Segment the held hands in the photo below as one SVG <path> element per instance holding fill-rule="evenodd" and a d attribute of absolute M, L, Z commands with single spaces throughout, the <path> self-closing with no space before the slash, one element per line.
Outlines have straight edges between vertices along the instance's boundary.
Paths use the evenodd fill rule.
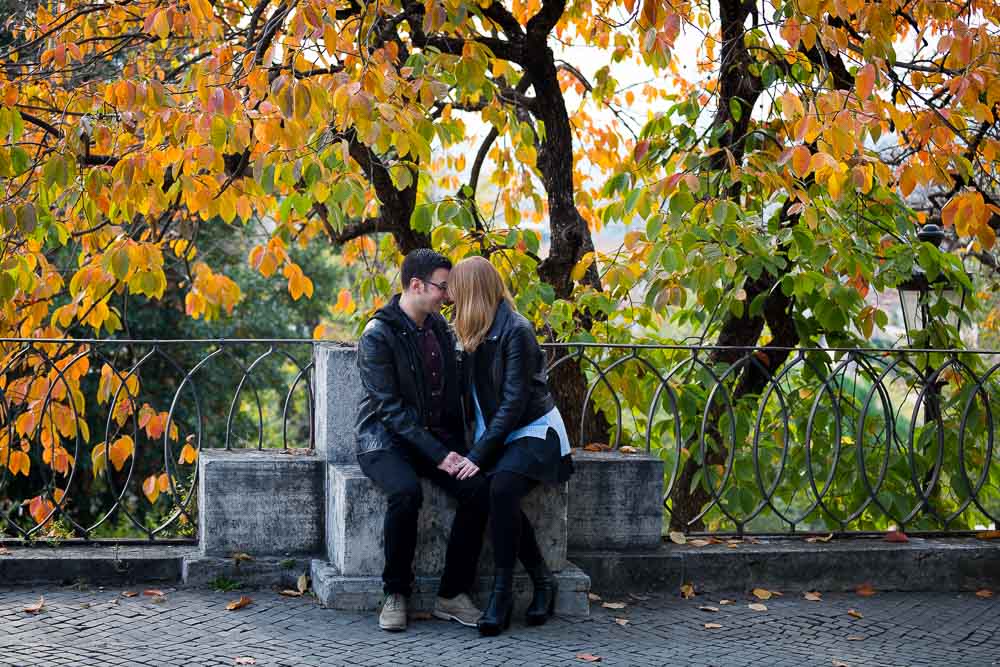
<path fill-rule="evenodd" d="M 460 480 L 464 480 L 474 476 L 480 471 L 479 467 L 469 459 L 461 456 L 462 459 L 458 466 L 455 476 Z"/>
<path fill-rule="evenodd" d="M 438 464 L 437 468 L 460 480 L 468 479 L 479 472 L 479 467 L 457 452 L 451 452 Z"/>

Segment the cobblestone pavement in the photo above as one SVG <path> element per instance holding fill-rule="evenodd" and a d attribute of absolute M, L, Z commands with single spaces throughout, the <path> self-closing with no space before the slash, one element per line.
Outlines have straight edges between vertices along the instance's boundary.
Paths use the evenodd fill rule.
<path fill-rule="evenodd" d="M 285 598 L 272 591 L 248 591 L 254 602 L 241 610 L 227 612 L 226 605 L 241 593 L 165 589 L 162 600 L 146 596 L 123 597 L 121 589 L 0 588 L 0 667 L 140 665 L 186 667 L 255 664 L 259 666 L 346 665 L 584 665 L 580 653 L 602 657 L 601 665 L 788 666 L 1000 666 L 1000 595 L 986 600 L 971 594 L 878 593 L 870 598 L 849 594 L 826 594 L 820 602 L 805 601 L 799 592 L 766 601 L 767 611 L 750 610 L 748 594 L 703 594 L 692 600 L 653 594 L 646 599 L 624 596 L 604 600 L 628 603 L 623 609 L 604 609 L 595 601 L 590 619 L 557 618 L 541 628 L 527 628 L 517 621 L 508 633 L 492 639 L 480 639 L 475 630 L 435 620 L 415 619 L 407 633 L 391 634 L 380 631 L 374 614 L 326 610 L 310 598 Z M 43 612 L 31 615 L 23 609 L 43 596 Z M 717 607 L 719 612 L 701 611 L 699 606 Z M 719 605 L 727 597 L 733 604 Z"/>

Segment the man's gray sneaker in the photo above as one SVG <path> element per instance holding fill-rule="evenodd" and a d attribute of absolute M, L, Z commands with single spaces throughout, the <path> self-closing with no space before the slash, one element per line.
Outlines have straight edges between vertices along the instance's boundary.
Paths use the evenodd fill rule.
<path fill-rule="evenodd" d="M 444 620 L 452 620 L 469 627 L 476 627 L 477 620 L 481 617 L 481 610 L 474 605 L 469 596 L 463 593 L 449 599 L 437 597 L 433 613 L 434 617 Z"/>
<path fill-rule="evenodd" d="M 406 629 L 407 625 L 407 600 L 402 594 L 388 594 L 385 599 L 379 618 L 379 625 L 381 629 L 388 631 L 402 631 Z"/>

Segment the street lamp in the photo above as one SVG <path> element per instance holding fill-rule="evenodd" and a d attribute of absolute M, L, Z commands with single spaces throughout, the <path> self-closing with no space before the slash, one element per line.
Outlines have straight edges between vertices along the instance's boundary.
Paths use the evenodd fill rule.
<path fill-rule="evenodd" d="M 952 305 L 946 321 L 958 330 L 961 326 L 960 312 L 965 304 L 966 290 L 961 286 L 957 289 L 941 275 L 932 282 L 921 267 L 915 267 L 910 278 L 898 285 L 899 297 L 908 344 L 913 345 L 911 332 L 924 331 L 933 321 L 929 297 L 935 288 L 943 288 L 943 296 Z M 928 242 L 939 248 L 946 234 L 941 227 L 932 223 L 921 226 L 916 235 L 921 242 Z M 924 344 L 929 348 L 934 345 L 929 336 Z"/>

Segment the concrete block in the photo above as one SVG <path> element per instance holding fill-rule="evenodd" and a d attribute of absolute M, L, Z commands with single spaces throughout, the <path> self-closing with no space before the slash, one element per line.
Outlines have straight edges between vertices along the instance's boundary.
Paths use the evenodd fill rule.
<path fill-rule="evenodd" d="M 235 552 L 244 552 L 256 557 L 322 553 L 324 546 L 325 464 L 321 458 L 313 454 L 292 454 L 277 450 L 266 451 L 246 450 L 224 451 L 202 450 L 199 465 L 199 530 L 201 551 L 204 556 L 229 556 Z"/>
<path fill-rule="evenodd" d="M 329 470 L 329 502 L 327 514 L 327 557 L 340 573 L 352 576 L 381 574 L 384 565 L 383 548 L 383 520 L 387 507 L 386 496 L 362 472 L 358 465 L 330 465 Z M 521 506 L 532 521 L 539 544 L 550 568 L 560 571 L 566 564 L 567 540 L 567 485 L 541 485 L 525 498 Z M 448 537 L 455 509 L 454 501 L 427 480 L 422 480 L 423 501 L 418 527 L 418 541 L 414 570 L 417 575 L 439 576 L 443 568 Z M 493 553 L 488 526 L 480 561 L 480 573 L 492 574 Z"/>
<path fill-rule="evenodd" d="M 909 543 L 889 543 L 879 538 L 859 538 L 839 539 L 820 545 L 793 538 L 780 538 L 740 544 L 736 549 L 723 544 L 700 547 L 667 544 L 652 552 L 602 551 L 572 551 L 571 557 L 592 579 L 595 590 L 601 594 L 655 591 L 676 592 L 683 583 L 692 583 L 698 591 L 736 591 L 760 587 L 786 591 L 809 590 L 847 593 L 866 581 L 883 591 L 966 591 L 984 588 L 995 589 L 1000 583 L 1000 544 L 968 538 L 924 538 L 911 536 Z"/>
<path fill-rule="evenodd" d="M 575 472 L 569 482 L 569 550 L 651 550 L 660 547 L 664 509 L 662 504 L 664 463 L 660 458 L 643 454 L 625 455 L 613 452 L 586 452 L 577 449 L 574 455 Z"/>
<path fill-rule="evenodd" d="M 341 574 L 337 568 L 327 561 L 313 560 L 311 572 L 313 589 L 319 601 L 327 608 L 360 611 L 374 610 L 378 608 L 383 598 L 380 576 L 346 576 Z M 570 563 L 556 574 L 559 586 L 556 604 L 556 613 L 563 616 L 576 617 L 589 617 L 589 603 L 590 579 L 584 572 Z M 437 592 L 438 577 L 418 575 L 414 583 L 414 591 L 408 605 L 412 611 L 432 611 Z M 514 613 L 518 616 L 523 614 L 530 600 L 532 589 L 531 581 L 525 573 L 516 574 L 514 583 L 515 601 Z M 492 577 L 480 575 L 473 597 L 480 605 L 485 604 L 492 586 Z"/>
<path fill-rule="evenodd" d="M 354 428 L 358 409 L 363 393 L 357 366 L 357 347 L 331 343 L 319 343 L 314 346 L 315 376 L 315 432 L 317 453 L 332 463 L 343 464 L 356 464 L 356 441 Z"/>
<path fill-rule="evenodd" d="M 180 580 L 183 560 L 198 554 L 196 546 L 156 543 L 134 546 L 94 543 L 81 546 L 65 544 L 40 543 L 32 546 L 10 546 L 0 544 L 6 551 L 0 558 L 0 586 L 55 585 L 80 584 L 111 586 L 124 586 L 138 583 L 175 584 Z"/>
<path fill-rule="evenodd" d="M 251 561 L 240 561 L 227 557 L 196 556 L 183 559 L 182 582 L 187 587 L 209 588 L 215 580 L 224 579 L 239 584 L 239 589 L 259 589 L 268 588 L 295 589 L 300 575 L 309 573 L 312 559 L 308 557 L 268 558 L 255 558 Z"/>

